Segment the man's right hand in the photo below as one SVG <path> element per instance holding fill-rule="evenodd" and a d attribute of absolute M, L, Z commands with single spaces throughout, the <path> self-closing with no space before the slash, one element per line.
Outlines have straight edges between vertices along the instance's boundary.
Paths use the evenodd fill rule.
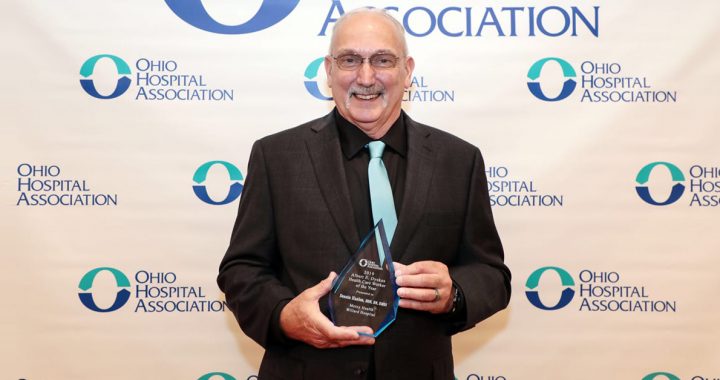
<path fill-rule="evenodd" d="M 333 280 L 337 275 L 332 271 L 328 277 L 316 285 L 305 290 L 289 302 L 282 310 L 280 314 L 280 326 L 283 332 L 287 337 L 304 342 L 317 348 L 334 348 L 352 345 L 371 345 L 375 343 L 375 338 L 358 334 L 360 332 L 371 335 L 373 331 L 370 327 L 364 326 L 337 327 L 319 310 L 319 299 L 331 290 Z"/>

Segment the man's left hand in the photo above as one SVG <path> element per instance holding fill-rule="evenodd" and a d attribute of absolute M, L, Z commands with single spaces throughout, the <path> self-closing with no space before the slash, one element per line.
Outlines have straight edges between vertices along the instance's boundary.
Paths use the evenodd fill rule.
<path fill-rule="evenodd" d="M 396 276 L 396 281 L 399 288 L 397 293 L 400 298 L 399 306 L 405 308 L 426 311 L 435 314 L 447 313 L 452 309 L 453 299 L 452 283 L 447 266 L 441 262 L 431 261 L 421 261 L 408 265 L 394 263 Z"/>

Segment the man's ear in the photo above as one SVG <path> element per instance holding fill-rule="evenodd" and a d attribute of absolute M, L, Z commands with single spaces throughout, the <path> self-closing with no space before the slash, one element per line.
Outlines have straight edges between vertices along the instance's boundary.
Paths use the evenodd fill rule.
<path fill-rule="evenodd" d="M 404 85 L 406 89 L 411 87 L 412 83 L 412 76 L 414 69 L 415 66 L 414 59 L 410 56 L 406 58 L 405 63 L 405 67 L 407 74 Z"/>
<path fill-rule="evenodd" d="M 331 76 L 332 68 L 332 58 L 329 56 L 325 56 L 324 61 L 324 66 L 326 73 L 327 83 L 328 87 L 332 88 L 332 74 Z"/>

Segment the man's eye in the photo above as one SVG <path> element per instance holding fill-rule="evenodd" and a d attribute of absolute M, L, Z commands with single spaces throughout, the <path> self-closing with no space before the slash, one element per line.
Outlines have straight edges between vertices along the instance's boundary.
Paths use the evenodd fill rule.
<path fill-rule="evenodd" d="M 344 57 L 341 57 L 341 61 L 346 64 L 355 64 L 359 62 L 359 58 L 354 56 L 348 56 Z"/>
<path fill-rule="evenodd" d="M 391 66 L 394 64 L 394 58 L 391 56 L 385 55 L 381 55 L 380 56 L 376 56 L 373 60 L 375 65 L 382 67 L 386 67 Z"/>

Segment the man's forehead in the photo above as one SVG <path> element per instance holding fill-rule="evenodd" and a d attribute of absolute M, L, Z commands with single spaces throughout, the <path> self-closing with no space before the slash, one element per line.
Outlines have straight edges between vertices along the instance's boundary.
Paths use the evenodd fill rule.
<path fill-rule="evenodd" d="M 341 48 L 335 51 L 335 55 L 352 54 L 365 55 L 369 56 L 379 54 L 397 54 L 397 52 L 393 49 L 382 48 L 378 49 L 364 48 Z"/>
<path fill-rule="evenodd" d="M 341 51 L 350 51 L 367 54 L 372 54 L 383 50 L 388 53 L 399 54 L 403 49 L 402 37 L 393 23 L 384 16 L 379 14 L 369 13 L 361 13 L 352 15 L 341 24 L 338 25 L 331 39 L 331 48 L 336 55 Z"/>

